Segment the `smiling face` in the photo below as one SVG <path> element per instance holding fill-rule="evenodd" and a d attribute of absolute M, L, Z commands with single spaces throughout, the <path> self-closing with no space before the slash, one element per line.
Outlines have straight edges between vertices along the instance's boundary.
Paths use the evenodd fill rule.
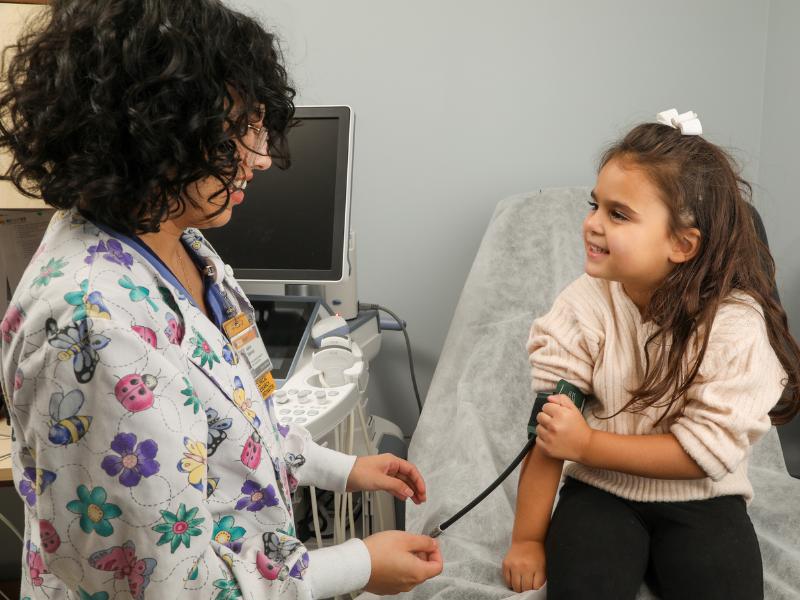
<path fill-rule="evenodd" d="M 246 184 L 254 177 L 254 170 L 268 170 L 272 164 L 272 159 L 266 152 L 266 141 L 259 140 L 259 131 L 263 125 L 260 121 L 254 121 L 242 138 L 234 140 L 240 160 L 237 176 L 229 190 L 230 201 L 224 211 L 219 214 L 213 215 L 225 204 L 226 194 L 220 181 L 210 176 L 197 182 L 188 190 L 187 195 L 192 202 L 187 202 L 185 212 L 175 221 L 181 228 L 192 227 L 203 229 L 220 227 L 228 223 L 232 215 L 233 208 L 244 202 Z M 253 148 L 263 152 L 253 152 Z"/>
<path fill-rule="evenodd" d="M 674 236 L 670 226 L 670 211 L 662 199 L 660 191 L 644 171 L 629 161 L 615 158 L 604 165 L 599 173 L 590 204 L 590 211 L 583 223 L 583 236 L 586 253 L 585 272 L 591 276 L 622 283 L 627 293 L 640 308 L 647 304 L 652 293 L 677 264 L 690 259 L 696 252 L 699 241 L 689 229 Z"/>

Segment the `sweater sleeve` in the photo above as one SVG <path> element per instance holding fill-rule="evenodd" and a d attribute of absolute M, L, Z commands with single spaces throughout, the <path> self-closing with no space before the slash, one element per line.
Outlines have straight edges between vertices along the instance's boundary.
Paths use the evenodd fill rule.
<path fill-rule="evenodd" d="M 712 480 L 718 481 L 734 471 L 747 454 L 749 447 L 768 431 L 770 424 L 768 413 L 779 400 L 786 375 L 770 344 L 764 320 L 760 310 L 752 302 L 729 304 L 719 310 L 712 328 L 707 349 L 696 380 L 688 391 L 687 405 L 682 416 L 673 423 L 670 429 L 686 452 L 690 455 Z"/>
<path fill-rule="evenodd" d="M 592 377 L 599 346 L 599 336 L 585 322 L 591 319 L 589 306 L 584 306 L 586 293 L 591 293 L 586 287 L 583 280 L 579 279 L 564 290 L 556 300 L 548 313 L 533 322 L 527 344 L 527 349 L 532 370 L 532 386 L 534 391 L 553 390 L 560 379 L 564 379 L 580 388 L 585 393 L 592 393 Z"/>

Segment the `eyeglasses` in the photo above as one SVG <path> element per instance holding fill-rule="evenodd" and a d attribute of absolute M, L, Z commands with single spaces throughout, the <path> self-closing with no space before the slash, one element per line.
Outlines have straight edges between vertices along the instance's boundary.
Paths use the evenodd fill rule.
<path fill-rule="evenodd" d="M 244 158 L 244 162 L 248 167 L 252 167 L 255 163 L 258 156 L 268 156 L 268 130 L 265 126 L 259 127 L 251 124 L 247 124 L 248 134 L 242 143 L 246 150 Z M 251 129 L 255 134 L 255 140 L 247 139 L 253 137 L 250 133 Z"/>

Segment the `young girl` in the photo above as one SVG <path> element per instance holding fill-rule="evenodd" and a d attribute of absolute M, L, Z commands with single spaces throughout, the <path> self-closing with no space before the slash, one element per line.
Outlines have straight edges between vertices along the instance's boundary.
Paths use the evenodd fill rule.
<path fill-rule="evenodd" d="M 538 417 L 538 442 L 522 467 L 511 546 L 502 565 L 507 584 L 516 591 L 539 589 L 547 579 L 547 600 L 632 600 L 645 579 L 662 600 L 763 598 L 763 574 L 758 542 L 746 509 L 753 492 L 746 473 L 749 449 L 773 424 L 787 423 L 800 409 L 800 348 L 788 332 L 786 315 L 774 297 L 774 263 L 765 244 L 758 239 L 748 199 L 750 188 L 735 172 L 725 151 L 689 131 L 678 119 L 660 122 L 639 125 L 604 154 L 582 231 L 586 252 L 585 273 L 562 292 L 548 314 L 533 323 L 528 345 L 535 390 L 549 390 L 563 377 L 592 396 L 583 416 L 565 396 L 553 396 Z M 563 464 L 565 481 L 556 510 L 550 515 Z"/>

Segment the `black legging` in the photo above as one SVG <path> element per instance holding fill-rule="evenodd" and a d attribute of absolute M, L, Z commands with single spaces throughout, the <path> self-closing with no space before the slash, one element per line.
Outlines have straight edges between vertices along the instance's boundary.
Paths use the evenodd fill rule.
<path fill-rule="evenodd" d="M 725 496 L 706 500 L 682 502 L 638 502 L 628 501 L 568 477 L 561 491 L 546 540 L 547 600 L 632 600 L 645 579 L 661 600 L 761 600 L 763 596 L 763 569 L 758 542 L 742 496 Z"/>

